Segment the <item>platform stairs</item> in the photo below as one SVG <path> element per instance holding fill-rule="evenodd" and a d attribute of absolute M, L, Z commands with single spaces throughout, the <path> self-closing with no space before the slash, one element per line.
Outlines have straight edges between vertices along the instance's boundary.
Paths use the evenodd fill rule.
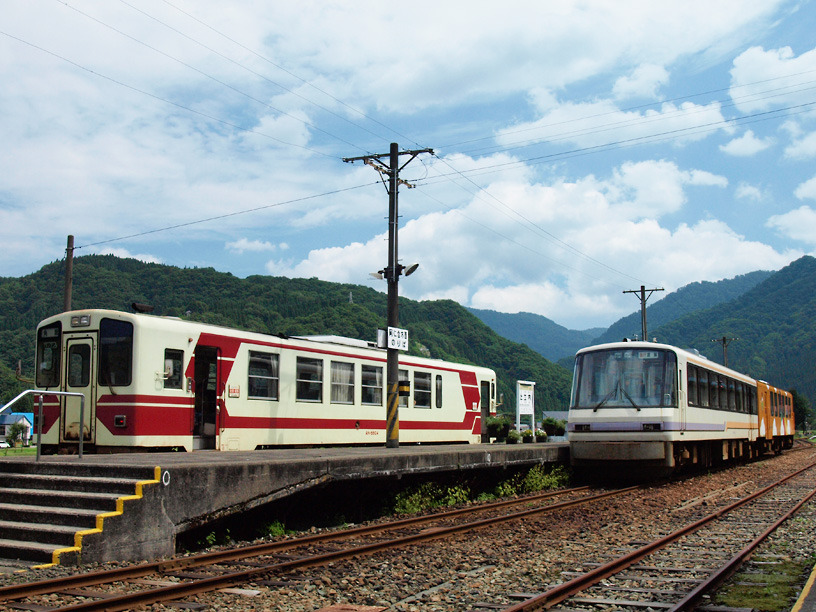
<path fill-rule="evenodd" d="M 77 463 L 74 456 L 64 462 L 12 462 L 0 461 L 0 565 L 15 567 L 26 567 L 56 563 L 73 566 L 81 561 L 81 547 L 83 534 L 98 533 L 107 519 L 122 516 L 127 507 L 123 501 L 141 498 L 141 486 L 147 482 L 154 482 L 154 469 L 145 467 L 108 466 Z"/>

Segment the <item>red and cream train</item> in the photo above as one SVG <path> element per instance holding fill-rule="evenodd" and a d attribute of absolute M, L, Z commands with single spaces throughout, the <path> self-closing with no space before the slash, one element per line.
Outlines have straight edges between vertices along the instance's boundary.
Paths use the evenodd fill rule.
<path fill-rule="evenodd" d="M 77 447 L 81 431 L 86 452 L 112 452 L 132 450 L 248 450 L 278 446 L 384 444 L 386 424 L 385 390 L 386 352 L 366 342 L 332 337 L 310 338 L 272 336 L 158 316 L 106 310 L 79 310 L 52 316 L 38 324 L 36 346 L 36 388 L 85 395 L 84 422 L 79 423 L 80 399 L 73 396 L 45 396 L 42 437 L 42 452 L 70 451 Z M 406 443 L 473 443 L 481 441 L 482 421 L 496 410 L 496 373 L 486 368 L 400 355 L 400 381 L 410 381 L 410 395 L 400 397 L 399 440 Z"/>

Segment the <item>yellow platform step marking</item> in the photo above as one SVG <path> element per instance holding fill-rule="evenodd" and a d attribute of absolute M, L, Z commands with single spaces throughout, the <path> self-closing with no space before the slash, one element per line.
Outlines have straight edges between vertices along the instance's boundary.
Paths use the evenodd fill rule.
<path fill-rule="evenodd" d="M 60 555 L 72 552 L 81 552 L 83 537 L 89 535 L 103 532 L 104 519 L 111 517 L 123 515 L 124 509 L 124 501 L 129 500 L 142 499 L 142 488 L 146 485 L 158 484 L 161 479 L 161 469 L 159 465 L 154 468 L 154 479 L 150 480 L 138 481 L 135 485 L 135 494 L 123 496 L 116 499 L 116 511 L 100 513 L 96 515 L 96 528 L 77 531 L 74 536 L 74 547 L 61 548 L 53 551 L 51 563 L 35 566 L 31 569 L 41 569 L 55 566 L 60 564 Z"/>

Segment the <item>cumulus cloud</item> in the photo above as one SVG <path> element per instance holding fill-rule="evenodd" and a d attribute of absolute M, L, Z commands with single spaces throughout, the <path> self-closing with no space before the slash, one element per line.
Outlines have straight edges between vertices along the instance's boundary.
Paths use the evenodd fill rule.
<path fill-rule="evenodd" d="M 151 254 L 135 254 L 124 248 L 105 248 L 99 251 L 99 254 L 104 255 L 113 255 L 117 257 L 124 258 L 135 259 L 147 263 L 163 263 L 161 258 Z"/>
<path fill-rule="evenodd" d="M 816 132 L 811 132 L 803 136 L 794 140 L 785 150 L 785 156 L 788 158 L 798 160 L 810 159 L 816 156 Z"/>
<path fill-rule="evenodd" d="M 816 175 L 814 177 L 800 184 L 796 189 L 794 193 L 798 199 L 816 199 Z"/>
<path fill-rule="evenodd" d="M 604 145 L 661 142 L 667 138 L 680 145 L 703 140 L 716 130 L 731 131 L 731 126 L 722 113 L 719 102 L 700 105 L 688 101 L 680 104 L 664 103 L 656 109 L 621 111 L 611 99 L 591 102 L 565 102 L 554 106 L 552 98 L 544 97 L 545 108 L 541 108 L 541 117 L 534 121 L 518 124 L 499 131 L 496 140 L 505 147 L 523 147 L 542 142 L 559 145 L 572 145 L 580 147 L 595 147 Z"/>
<path fill-rule="evenodd" d="M 613 94 L 616 99 L 626 99 L 636 97 L 647 98 L 652 99 L 657 98 L 657 92 L 660 87 L 669 81 L 669 72 L 662 66 L 651 64 L 642 64 L 635 69 L 631 74 L 618 78 L 613 87 Z"/>
<path fill-rule="evenodd" d="M 239 240 L 225 243 L 225 247 L 226 249 L 240 254 L 248 251 L 251 252 L 260 252 L 275 251 L 278 247 L 278 246 L 267 241 L 254 240 L 250 240 L 246 238 L 240 238 Z"/>
<path fill-rule="evenodd" d="M 486 188 L 493 198 L 477 197 L 459 209 L 426 214 L 410 221 L 400 229 L 399 250 L 403 262 L 420 262 L 419 271 L 399 284 L 402 295 L 416 299 L 452 298 L 469 305 L 512 312 L 525 311 L 541 314 L 568 325 L 590 320 L 612 320 L 633 310 L 632 304 L 618 296 L 621 290 L 639 286 L 644 278 L 672 289 L 699 279 L 715 280 L 756 269 L 785 265 L 795 253 L 777 253 L 772 247 L 741 237 L 720 221 L 709 220 L 673 229 L 659 224 L 658 217 L 681 209 L 686 199 L 685 189 L 722 189 L 728 181 L 707 171 L 682 170 L 669 161 L 625 163 L 606 177 L 587 176 L 580 180 L 525 184 L 497 183 Z M 386 263 L 386 235 L 381 234 L 364 243 L 312 250 L 303 261 L 270 261 L 270 272 L 359 282 Z M 559 227 L 557 238 L 548 230 Z"/>
<path fill-rule="evenodd" d="M 757 138 L 752 130 L 748 130 L 740 137 L 733 139 L 726 144 L 719 147 L 724 153 L 735 156 L 744 157 L 751 156 L 770 147 L 773 143 L 772 139 L 768 138 L 764 139 Z"/>
<path fill-rule="evenodd" d="M 816 71 L 816 48 L 796 56 L 790 46 L 767 50 L 757 45 L 746 50 L 732 61 L 730 94 L 739 112 L 748 113 L 762 111 L 773 108 L 813 102 L 810 89 L 801 87 L 801 74 Z"/>
<path fill-rule="evenodd" d="M 794 240 L 798 240 L 810 245 L 816 245 L 816 210 L 808 206 L 802 206 L 799 208 L 780 215 L 774 215 L 768 219 L 767 226 Z"/>
<path fill-rule="evenodd" d="M 744 199 L 748 200 L 759 201 L 763 199 L 762 191 L 758 187 L 742 182 L 736 186 L 735 195 L 738 199 Z"/>

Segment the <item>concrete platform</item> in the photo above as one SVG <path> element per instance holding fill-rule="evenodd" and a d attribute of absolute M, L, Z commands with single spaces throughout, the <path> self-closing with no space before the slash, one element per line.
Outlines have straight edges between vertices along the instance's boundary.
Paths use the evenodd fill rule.
<path fill-rule="evenodd" d="M 152 559 L 175 554 L 177 535 L 221 518 L 246 511 L 318 485 L 334 482 L 414 475 L 529 466 L 550 463 L 569 463 L 567 443 L 535 443 L 530 444 L 461 445 L 342 448 L 284 449 L 244 452 L 198 451 L 191 453 L 164 453 L 74 456 L 44 456 L 36 463 L 34 457 L 0 459 L 0 498 L 11 485 L 19 492 L 28 478 L 31 494 L 47 500 L 43 487 L 51 486 L 51 494 L 65 498 L 65 489 L 77 491 L 76 498 L 93 495 L 109 504 L 94 514 L 94 527 L 76 528 L 73 545 L 50 550 L 51 561 L 65 564 Z M 62 514 L 58 518 L 37 520 L 77 525 L 80 503 L 73 505 L 61 500 Z M 6 537 L 0 522 L 0 539 Z M 24 496 L 16 503 L 25 504 Z"/>

